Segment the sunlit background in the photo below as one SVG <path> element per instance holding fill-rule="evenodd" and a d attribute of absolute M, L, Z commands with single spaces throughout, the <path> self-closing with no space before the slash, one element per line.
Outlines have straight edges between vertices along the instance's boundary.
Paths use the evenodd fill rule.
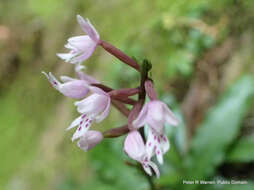
<path fill-rule="evenodd" d="M 73 105 L 74 100 L 65 97 L 51 87 L 40 71 L 51 71 L 58 76 L 63 75 L 74 76 L 73 67 L 56 57 L 56 53 L 65 52 L 64 45 L 68 37 L 84 34 L 76 21 L 76 15 L 79 14 L 90 19 L 104 40 L 108 41 L 140 61 L 146 57 L 153 63 L 152 76 L 161 99 L 170 106 L 182 121 L 178 128 L 167 127 L 167 131 L 172 147 L 165 157 L 165 164 L 160 167 L 161 177 L 153 180 L 155 186 L 154 190 L 195 189 L 254 189 L 254 63 L 254 0 L 248 0 L 126 0 L 0 0 L 0 189 L 13 190 L 43 190 L 47 189 L 62 190 L 147 190 L 151 189 L 146 177 L 136 169 L 126 165 L 124 161 L 132 161 L 122 152 L 123 138 L 105 140 L 89 152 L 84 152 L 70 141 L 73 131 L 66 132 L 66 128 L 78 114 Z M 97 48 L 92 57 L 84 63 L 87 67 L 86 72 L 106 84 L 114 88 L 133 87 L 138 83 L 139 77 L 136 72 L 110 55 L 101 48 Z M 110 115 L 103 123 L 92 127 L 102 131 L 125 124 L 126 119 L 112 107 Z M 183 180 L 248 180 L 248 185 L 183 185 Z"/>

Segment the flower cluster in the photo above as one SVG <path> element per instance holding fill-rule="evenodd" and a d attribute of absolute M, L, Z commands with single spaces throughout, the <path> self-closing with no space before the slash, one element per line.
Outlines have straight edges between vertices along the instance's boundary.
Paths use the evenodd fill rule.
<path fill-rule="evenodd" d="M 134 60 L 120 50 L 107 42 L 100 39 L 100 36 L 88 19 L 84 19 L 78 15 L 77 19 L 82 29 L 87 35 L 78 36 L 69 38 L 65 47 L 71 51 L 68 53 L 60 53 L 56 55 L 68 63 L 73 64 L 76 73 L 78 77 L 77 79 L 66 76 L 60 76 L 61 82 L 55 78 L 53 74 L 43 72 L 53 87 L 65 96 L 79 100 L 74 103 L 80 116 L 73 121 L 67 129 L 77 128 L 72 137 L 72 141 L 79 139 L 77 143 L 78 147 L 85 151 L 89 150 L 99 143 L 105 138 L 109 138 L 118 137 L 127 134 L 124 144 L 124 151 L 129 157 L 139 162 L 143 167 L 145 172 L 149 175 L 155 173 L 158 178 L 160 173 L 157 165 L 152 161 L 152 157 L 156 157 L 159 164 L 163 164 L 163 155 L 169 150 L 170 146 L 169 141 L 165 133 L 165 123 L 175 126 L 179 123 L 177 119 L 167 105 L 159 100 L 152 81 L 147 74 L 151 68 L 147 61 L 143 62 L 142 67 Z M 92 77 L 85 74 L 82 70 L 84 67 L 81 63 L 88 59 L 99 45 L 108 52 L 126 64 L 135 69 L 141 74 L 141 82 L 139 87 L 135 88 L 128 88 L 115 90 L 107 86 L 102 84 Z M 94 122 L 98 123 L 104 120 L 109 114 L 111 104 L 115 106 L 118 110 L 128 117 L 128 124 L 121 127 L 111 129 L 102 133 L 101 131 L 89 130 Z M 145 138 L 143 127 L 148 125 L 148 133 Z M 138 100 L 131 98 L 131 96 L 138 94 Z M 125 104 L 129 104 L 133 106 L 130 111 Z M 149 101 L 144 104 L 146 95 L 149 97 Z"/>

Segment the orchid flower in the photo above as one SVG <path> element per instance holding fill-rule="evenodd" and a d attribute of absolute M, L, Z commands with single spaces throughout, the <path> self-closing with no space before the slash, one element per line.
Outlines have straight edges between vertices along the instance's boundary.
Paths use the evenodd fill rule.
<path fill-rule="evenodd" d="M 84 80 L 73 79 L 73 78 L 66 76 L 61 76 L 60 78 L 63 83 L 59 82 L 50 71 L 49 74 L 42 72 L 47 78 L 54 88 L 60 92 L 64 95 L 75 99 L 79 99 L 85 97 L 89 91 L 88 82 Z"/>
<path fill-rule="evenodd" d="M 129 157 L 141 163 L 145 172 L 149 175 L 152 176 L 152 173 L 151 168 L 153 169 L 157 177 L 161 176 L 158 168 L 157 165 L 150 160 L 152 158 L 147 154 L 146 149 L 143 140 L 139 132 L 135 130 L 130 132 L 129 133 L 126 138 L 124 144 L 124 150 Z"/>
<path fill-rule="evenodd" d="M 164 126 L 166 122 L 171 125 L 177 125 L 178 121 L 171 110 L 168 108 L 166 104 L 158 100 L 153 100 L 145 104 L 138 116 L 133 122 L 133 126 L 137 129 L 145 125 L 146 123 L 149 127 L 149 131 L 146 145 L 149 156 L 156 154 L 157 159 L 160 164 L 164 163 L 163 162 L 163 154 L 165 154 L 169 149 L 169 142 L 167 138 L 164 134 L 165 132 L 165 128 Z"/>
<path fill-rule="evenodd" d="M 87 151 L 91 149 L 98 144 L 103 140 L 103 136 L 101 132 L 92 130 L 87 131 L 82 137 L 81 135 L 81 137 L 77 144 L 82 150 Z"/>
<path fill-rule="evenodd" d="M 86 133 L 94 121 L 98 123 L 105 119 L 109 113 L 110 107 L 110 97 L 107 93 L 100 89 L 96 87 L 89 87 L 90 91 L 94 93 L 93 94 L 86 98 L 80 101 L 74 103 L 77 107 L 78 112 L 82 114 L 82 115 L 75 119 L 67 129 L 68 130 L 78 126 L 78 127 L 72 138 L 72 141 L 81 137 Z"/>
<path fill-rule="evenodd" d="M 64 46 L 68 49 L 70 49 L 70 53 L 61 53 L 57 54 L 57 56 L 64 60 L 73 64 L 80 63 L 86 60 L 92 55 L 100 41 L 100 37 L 98 33 L 94 27 L 90 22 L 88 19 L 84 19 L 79 15 L 77 15 L 77 20 L 80 25 L 82 29 L 87 35 L 78 36 L 69 38 L 68 43 Z"/>
<path fill-rule="evenodd" d="M 166 104 L 161 101 L 157 100 L 153 100 L 145 104 L 137 117 L 133 122 L 133 126 L 137 129 L 147 124 L 152 128 L 159 134 L 163 134 L 164 132 L 164 125 L 167 121 L 168 124 L 176 126 L 178 124 L 178 120 L 173 113 L 167 106 Z"/>

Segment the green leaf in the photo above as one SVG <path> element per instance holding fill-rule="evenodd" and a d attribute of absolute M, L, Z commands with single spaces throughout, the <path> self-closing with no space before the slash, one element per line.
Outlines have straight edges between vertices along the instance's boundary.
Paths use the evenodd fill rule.
<path fill-rule="evenodd" d="M 249 136 L 245 137 L 244 137 L 239 140 L 239 141 L 234 147 L 227 157 L 227 161 L 232 162 L 247 162 L 254 161 L 254 148 L 253 150 L 254 144 L 254 135 Z"/>
<path fill-rule="evenodd" d="M 239 79 L 228 91 L 226 91 L 223 95 L 218 102 L 207 114 L 204 121 L 198 129 L 197 133 L 193 138 L 191 145 L 191 151 L 189 155 L 185 160 L 186 174 L 186 179 L 203 179 L 203 180 L 212 175 L 214 171 L 216 166 L 218 165 L 224 160 L 226 148 L 230 145 L 235 138 L 241 126 L 242 121 L 253 104 L 253 96 L 254 90 L 253 77 L 245 76 Z M 194 184 L 191 188 L 195 188 Z"/>

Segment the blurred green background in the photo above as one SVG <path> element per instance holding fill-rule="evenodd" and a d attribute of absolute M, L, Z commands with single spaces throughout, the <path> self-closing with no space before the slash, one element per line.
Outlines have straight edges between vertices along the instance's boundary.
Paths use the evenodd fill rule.
<path fill-rule="evenodd" d="M 74 76 L 73 68 L 56 57 L 56 52 L 64 52 L 64 45 L 68 37 L 83 34 L 75 19 L 77 14 L 88 17 L 98 30 L 102 39 L 110 42 L 138 60 L 149 59 L 153 65 L 152 75 L 161 100 L 167 103 L 177 114 L 182 121 L 178 128 L 167 127 L 167 131 L 172 147 L 165 157 L 165 164 L 159 168 L 162 174 L 160 179 L 153 178 L 156 190 L 193 189 L 254 189 L 254 64 L 254 0 L 248 0 L 135 0 L 4 0 L 0 0 L 0 189 L 15 190 L 45 189 L 64 190 L 134 190 L 147 190 L 151 189 L 147 180 L 139 171 L 126 165 L 123 161 L 130 160 L 122 151 L 123 138 L 106 140 L 87 153 L 83 152 L 70 140 L 73 131 L 67 133 L 65 129 L 78 114 L 73 105 L 74 100 L 64 97 L 51 87 L 41 71 L 51 71 L 58 76 L 63 75 Z M 99 47 L 85 64 L 87 68 L 86 72 L 113 88 L 134 87 L 139 79 L 137 73 L 114 58 Z M 248 185 L 183 185 L 183 180 L 248 180 Z M 110 116 L 102 123 L 93 127 L 101 131 L 124 124 L 127 120 L 112 107 Z"/>

